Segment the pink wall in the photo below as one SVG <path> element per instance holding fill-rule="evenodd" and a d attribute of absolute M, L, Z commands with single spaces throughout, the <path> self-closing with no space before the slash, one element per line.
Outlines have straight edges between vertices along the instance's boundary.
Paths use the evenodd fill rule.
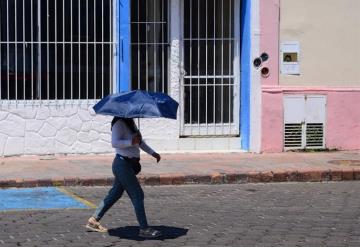
<path fill-rule="evenodd" d="M 269 60 L 263 63 L 263 67 L 265 66 L 270 69 L 270 73 L 269 77 L 265 78 L 261 77 L 262 85 L 277 85 L 279 81 L 279 62 L 278 64 L 279 58 L 279 0 L 260 0 L 260 28 L 261 32 L 260 41 L 260 54 L 264 52 L 269 53 Z"/>
<path fill-rule="evenodd" d="M 282 87 L 264 87 L 262 95 L 263 114 L 262 115 L 262 152 L 283 152 L 283 98 L 284 94 L 321 94 L 327 96 L 326 120 L 325 127 L 325 142 L 326 148 L 344 150 L 360 150 L 360 108 L 356 102 L 360 99 L 360 88 L 332 88 L 328 87 L 320 88 Z"/>
<path fill-rule="evenodd" d="M 326 144 L 328 148 L 336 148 L 341 150 L 345 150 L 360 149 L 360 108 L 358 104 L 360 97 L 360 88 L 358 91 L 342 92 L 332 92 L 328 93 L 327 106 L 328 115 L 327 113 L 326 134 Z"/>

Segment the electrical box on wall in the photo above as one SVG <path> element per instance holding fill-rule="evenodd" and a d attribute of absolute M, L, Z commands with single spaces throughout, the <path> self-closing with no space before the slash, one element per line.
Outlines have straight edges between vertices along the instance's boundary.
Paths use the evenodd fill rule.
<path fill-rule="evenodd" d="M 284 150 L 295 149 L 301 149 L 308 148 L 312 149 L 319 148 L 325 148 L 326 100 L 326 96 L 322 95 L 286 95 L 283 100 L 284 108 Z"/>

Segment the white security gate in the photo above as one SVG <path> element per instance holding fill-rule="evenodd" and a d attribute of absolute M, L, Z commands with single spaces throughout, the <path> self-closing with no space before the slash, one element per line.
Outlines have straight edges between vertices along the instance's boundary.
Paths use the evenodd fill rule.
<path fill-rule="evenodd" d="M 221 135 L 219 136 L 239 135 L 239 67 L 240 4 L 240 0 L 183 0 L 183 46 L 182 57 L 183 75 L 181 84 L 182 100 L 182 105 L 181 136 L 210 136 Z"/>
<path fill-rule="evenodd" d="M 113 14 L 115 10 L 112 0 L 0 0 L 0 61 L 1 65 L 0 88 L 0 100 L 51 100 L 84 99 L 99 99 L 113 91 L 113 52 L 115 44 L 113 40 Z"/>

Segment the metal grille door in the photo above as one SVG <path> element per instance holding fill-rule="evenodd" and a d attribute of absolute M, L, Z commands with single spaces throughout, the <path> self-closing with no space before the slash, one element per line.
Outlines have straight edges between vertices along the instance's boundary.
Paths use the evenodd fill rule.
<path fill-rule="evenodd" d="M 0 98 L 7 100 L 29 100 L 86 99 L 99 99 L 113 91 L 113 49 L 114 45 L 113 38 L 113 0 L 0 0 L 0 59 L 1 65 L 0 88 Z"/>
<path fill-rule="evenodd" d="M 156 92 L 167 92 L 168 84 L 167 85 L 168 75 L 167 63 L 168 55 L 168 8 L 168 0 L 133 0 L 131 3 L 131 49 L 132 54 L 131 58 L 132 62 L 131 70 L 132 80 L 132 89 L 141 89 Z"/>
<path fill-rule="evenodd" d="M 237 68 L 239 68 L 239 10 L 240 8 L 239 1 L 233 0 L 184 0 L 183 16 L 184 20 L 183 57 L 183 66 L 184 66 L 182 86 L 183 99 L 182 106 L 183 111 L 182 128 L 182 136 L 225 135 L 239 135 L 239 113 L 238 109 L 239 101 L 238 97 L 239 87 L 239 73 Z"/>

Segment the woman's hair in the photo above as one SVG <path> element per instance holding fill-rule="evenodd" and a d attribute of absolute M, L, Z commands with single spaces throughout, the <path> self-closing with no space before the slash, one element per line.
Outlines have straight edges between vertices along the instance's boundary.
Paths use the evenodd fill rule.
<path fill-rule="evenodd" d="M 138 130 L 134 121 L 132 118 L 127 118 L 117 117 L 115 116 L 112 121 L 111 124 L 111 129 L 118 120 L 122 120 L 128 127 L 131 131 L 135 133 L 135 132 L 139 131 Z"/>
<path fill-rule="evenodd" d="M 111 124 L 111 130 L 112 128 L 117 121 L 121 119 L 122 118 L 118 117 L 115 116 L 112 121 Z"/>

